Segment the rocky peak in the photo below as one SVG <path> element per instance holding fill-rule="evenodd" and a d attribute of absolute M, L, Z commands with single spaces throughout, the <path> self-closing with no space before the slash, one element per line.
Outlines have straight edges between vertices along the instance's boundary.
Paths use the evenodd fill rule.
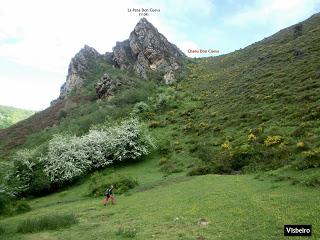
<path fill-rule="evenodd" d="M 60 98 L 64 97 L 70 92 L 74 89 L 82 86 L 85 76 L 84 76 L 89 67 L 88 64 L 90 60 L 94 60 L 101 55 L 93 48 L 87 45 L 86 45 L 72 58 L 68 68 L 68 74 L 66 78 L 66 82 L 61 86 L 60 91 Z"/>
<path fill-rule="evenodd" d="M 90 67 L 90 62 L 93 62 L 99 58 L 103 61 L 121 69 L 132 70 L 145 79 L 148 71 L 158 71 L 162 73 L 164 81 L 168 83 L 175 79 L 175 71 L 181 67 L 183 59 L 186 57 L 184 53 L 166 39 L 146 18 L 142 18 L 137 24 L 127 40 L 121 42 L 117 42 L 112 52 L 108 52 L 103 55 L 101 55 L 93 48 L 86 45 L 71 59 L 68 70 L 68 74 L 66 78 L 66 82 L 61 86 L 59 99 L 63 99 L 70 92 L 75 89 L 80 88 L 85 80 L 88 71 Z M 118 85 L 108 74 L 99 80 L 96 86 L 96 89 L 98 97 L 107 96 L 112 96 Z M 110 91 L 106 90 L 109 86 L 113 89 Z"/>
<path fill-rule="evenodd" d="M 115 47 L 113 49 L 113 60 L 116 66 L 122 69 L 133 69 L 136 73 L 145 78 L 148 70 L 157 70 L 163 72 L 165 81 L 170 83 L 174 78 L 174 71 L 180 68 L 182 63 L 182 59 L 186 57 L 184 53 L 166 39 L 146 18 L 142 18 L 137 24 L 131 33 L 128 40 L 121 42 L 117 42 Z"/>

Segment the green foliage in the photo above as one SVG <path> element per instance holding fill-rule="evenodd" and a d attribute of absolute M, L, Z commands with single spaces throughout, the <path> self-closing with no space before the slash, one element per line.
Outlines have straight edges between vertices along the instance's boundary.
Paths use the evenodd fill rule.
<path fill-rule="evenodd" d="M 146 112 L 151 110 L 149 109 L 151 109 L 149 105 L 142 101 L 137 103 L 136 103 L 133 108 L 132 113 L 135 114 L 139 114 L 144 113 Z"/>
<path fill-rule="evenodd" d="M 214 173 L 214 169 L 211 166 L 205 165 L 201 166 L 198 166 L 191 169 L 187 174 L 189 176 L 205 175 L 209 174 Z"/>
<path fill-rule="evenodd" d="M 302 152 L 302 157 L 299 161 L 295 163 L 296 168 L 301 170 L 311 168 L 315 168 L 320 167 L 320 148 L 316 148 L 311 150 Z"/>
<path fill-rule="evenodd" d="M 30 206 L 27 202 L 28 201 L 22 200 L 21 200 L 17 202 L 15 208 L 15 212 L 19 214 L 20 213 L 24 213 L 30 211 L 31 211 L 31 207 Z"/>
<path fill-rule="evenodd" d="M 120 91 L 119 92 L 115 97 L 110 100 L 110 103 L 114 104 L 118 107 L 122 108 L 126 106 L 135 104 L 144 101 L 151 95 L 156 91 L 157 87 L 158 87 L 154 81 L 151 81 L 141 80 L 136 82 L 131 86 L 129 88 L 125 88 Z"/>
<path fill-rule="evenodd" d="M 6 232 L 4 227 L 0 225 L 0 236 L 5 234 L 5 232 Z"/>
<path fill-rule="evenodd" d="M 271 146 L 280 144 L 283 140 L 281 136 L 268 136 L 265 140 L 264 142 L 265 146 Z"/>
<path fill-rule="evenodd" d="M 9 195 L 3 190 L 1 190 L 0 193 L 0 215 L 5 213 L 9 212 L 9 209 L 11 205 L 12 197 Z"/>
<path fill-rule="evenodd" d="M 15 124 L 17 122 L 27 118 L 33 114 L 35 113 L 35 111 L 25 110 L 12 107 L 4 106 L 0 106 L 0 129 L 8 127 L 11 125 Z"/>
<path fill-rule="evenodd" d="M 135 179 L 121 175 L 115 174 L 109 175 L 105 181 L 105 179 L 102 175 L 96 172 L 91 176 L 89 184 L 88 195 L 91 196 L 104 196 L 106 189 L 112 185 L 114 186 L 115 192 L 115 193 L 120 194 L 122 194 L 137 186 L 138 186 L 138 181 Z"/>
<path fill-rule="evenodd" d="M 177 95 L 174 88 L 170 87 L 167 87 L 159 93 L 156 96 L 152 101 L 154 102 L 154 107 L 158 112 L 162 112 L 171 109 L 169 108 L 174 108 L 178 107 L 175 101 Z"/>
<path fill-rule="evenodd" d="M 192 150 L 196 152 L 197 157 L 203 161 L 203 162 L 207 162 L 207 163 L 212 161 L 215 155 L 215 152 L 213 150 L 213 146 L 209 144 L 197 144 L 194 149 Z"/>
<path fill-rule="evenodd" d="M 172 150 L 170 142 L 168 139 L 164 139 L 164 140 L 158 142 L 158 145 L 157 150 L 159 153 L 159 154 L 168 156 L 169 155 L 172 153 Z"/>
<path fill-rule="evenodd" d="M 17 232 L 22 233 L 31 233 L 44 231 L 49 230 L 55 230 L 67 227 L 74 224 L 78 223 L 78 221 L 75 215 L 73 214 L 52 214 L 48 215 L 40 216 L 39 217 L 27 219 L 19 223 L 17 230 Z"/>
<path fill-rule="evenodd" d="M 6 180 L 6 185 L 13 191 L 16 196 L 20 196 L 32 194 L 37 195 L 41 194 L 50 190 L 50 183 L 49 178 L 45 175 L 43 162 L 40 161 L 41 152 L 37 151 L 40 149 L 23 149 L 16 152 L 13 158 L 14 163 L 12 168 L 7 175 Z"/>

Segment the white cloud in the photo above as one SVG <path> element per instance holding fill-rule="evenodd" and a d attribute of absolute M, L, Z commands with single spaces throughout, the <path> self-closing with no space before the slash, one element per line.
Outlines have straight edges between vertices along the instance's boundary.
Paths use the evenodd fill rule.
<path fill-rule="evenodd" d="M 1 76 L 0 79 L 1 83 L 0 94 L 0 101 L 1 105 L 5 105 L 17 107 L 25 109 L 36 110 L 41 110 L 49 106 L 50 102 L 58 96 L 59 92 L 60 83 L 56 80 L 54 76 L 44 79 L 39 76 L 27 76 L 18 75 L 14 76 Z"/>
<path fill-rule="evenodd" d="M 258 1 L 256 0 L 249 6 L 243 6 L 240 12 L 227 20 L 227 23 L 231 25 L 244 27 L 249 26 L 256 24 L 266 24 L 271 25 L 279 29 L 295 23 L 300 20 L 304 20 L 306 17 L 310 16 L 316 7 L 320 2 L 319 0 L 262 0 Z"/>

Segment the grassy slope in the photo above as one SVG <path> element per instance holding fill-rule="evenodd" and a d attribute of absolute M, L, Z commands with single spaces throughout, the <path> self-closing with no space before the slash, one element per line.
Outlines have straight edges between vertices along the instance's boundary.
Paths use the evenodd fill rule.
<path fill-rule="evenodd" d="M 118 228 L 136 229 L 136 239 L 194 239 L 199 236 L 203 236 L 207 239 L 281 239 L 284 224 L 304 223 L 313 225 L 314 233 L 314 238 L 320 237 L 320 222 L 318 217 L 319 207 L 319 190 L 290 185 L 286 182 L 258 181 L 250 175 L 234 175 L 230 176 L 212 175 L 197 177 L 187 177 L 171 176 L 168 180 L 160 179 L 156 171 L 150 173 L 150 169 L 157 169 L 154 165 L 155 158 L 138 164 L 121 168 L 117 170 L 136 177 L 141 183 L 139 187 L 127 195 L 117 196 L 117 205 L 104 208 L 101 204 L 101 198 L 88 198 L 83 196 L 86 192 L 86 183 L 49 196 L 29 201 L 34 211 L 1 220 L 0 224 L 8 231 L 3 239 L 126 239 L 122 236 L 117 234 Z M 18 223 L 24 219 L 54 213 L 75 213 L 80 219 L 80 223 L 66 229 L 29 234 L 16 234 L 15 230 Z M 199 219 L 204 219 L 210 223 L 206 227 L 198 224 Z M 152 187 L 152 182 L 157 182 Z"/>
<path fill-rule="evenodd" d="M 33 112 L 35 111 L 20 109 L 16 108 L 7 106 L 0 106 L 0 129 L 2 128 L 6 128 L 16 123 L 29 117 L 36 112 Z"/>

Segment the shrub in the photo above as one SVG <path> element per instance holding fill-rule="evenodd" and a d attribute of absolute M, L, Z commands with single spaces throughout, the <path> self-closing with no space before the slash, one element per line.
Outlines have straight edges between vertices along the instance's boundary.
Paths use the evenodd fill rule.
<path fill-rule="evenodd" d="M 116 106 L 121 107 L 122 107 L 134 104 L 143 101 L 149 97 L 157 88 L 156 84 L 152 81 L 146 81 L 144 80 L 139 82 L 135 83 L 135 85 L 130 87 L 131 88 L 123 89 L 117 94 L 110 102 L 115 104 Z"/>
<path fill-rule="evenodd" d="M 137 114 L 146 112 L 150 110 L 150 106 L 144 102 L 141 101 L 141 102 L 136 103 L 133 109 L 132 113 Z"/>
<path fill-rule="evenodd" d="M 280 136 L 268 136 L 264 141 L 264 145 L 268 147 L 268 146 L 272 146 L 280 144 L 283 140 L 284 139 Z"/>
<path fill-rule="evenodd" d="M 301 170 L 305 169 L 312 168 L 320 167 L 320 148 L 315 148 L 315 149 L 307 151 L 305 151 L 302 153 L 303 155 L 302 159 L 296 163 L 296 168 Z"/>
<path fill-rule="evenodd" d="M 22 233 L 30 233 L 43 231 L 48 230 L 54 230 L 62 228 L 67 227 L 78 222 L 77 217 L 73 214 L 59 214 L 61 215 L 53 214 L 49 214 L 51 215 L 46 215 L 35 218 L 30 218 L 23 221 L 18 224 L 17 232 Z"/>
<path fill-rule="evenodd" d="M 253 148 L 249 145 L 245 144 L 246 145 L 242 145 L 239 147 L 235 148 L 231 151 L 230 162 L 231 166 L 230 166 L 232 170 L 238 171 L 249 164 L 251 159 L 254 158 L 255 153 Z"/>
<path fill-rule="evenodd" d="M 209 165 L 206 165 L 202 166 L 197 166 L 191 169 L 187 174 L 188 176 L 205 175 L 212 173 L 213 173 L 213 171 L 212 167 L 208 166 Z"/>
<path fill-rule="evenodd" d="M 8 173 L 6 177 L 6 183 L 10 188 L 16 196 L 21 196 L 31 194 L 39 194 L 50 189 L 50 183 L 49 178 L 45 175 L 44 171 L 44 167 L 40 160 L 39 156 L 38 149 L 22 149 L 15 154 L 13 158 L 14 163 L 13 166 Z"/>
<path fill-rule="evenodd" d="M 158 146 L 157 150 L 161 155 L 165 155 L 165 156 L 169 155 L 172 151 L 171 145 L 169 140 L 165 139 L 166 140 L 163 140 L 158 143 Z"/>
<path fill-rule="evenodd" d="M 156 104 L 155 107 L 160 110 L 164 110 L 165 109 L 169 106 L 170 98 L 168 95 L 164 94 L 159 94 L 156 100 Z"/>
<path fill-rule="evenodd" d="M 30 189 L 30 185 L 32 182 L 32 177 L 34 168 L 36 164 L 35 154 L 35 150 L 26 149 L 22 149 L 22 150 L 16 152 L 16 153 L 13 157 L 13 161 L 14 163 L 13 167 L 7 176 L 8 184 L 16 194 L 18 194 L 26 192 Z"/>
<path fill-rule="evenodd" d="M 211 145 L 209 144 L 197 144 L 195 148 L 196 153 L 199 158 L 200 159 L 204 162 L 209 163 L 207 162 L 212 162 L 214 158 L 215 154 L 213 150 Z"/>
<path fill-rule="evenodd" d="M 59 110 L 58 114 L 57 112 L 58 118 L 59 119 L 66 118 L 67 116 L 67 111 L 64 109 L 60 109 L 62 110 Z"/>
<path fill-rule="evenodd" d="M 228 165 L 229 164 L 225 164 L 217 162 L 213 162 L 209 164 L 200 165 L 196 166 L 190 170 L 187 174 L 187 175 L 191 176 L 198 175 L 217 174 L 229 174 L 233 171 L 232 170 Z"/>
<path fill-rule="evenodd" d="M 111 140 L 110 140 L 112 148 L 112 158 L 114 161 L 133 160 L 145 155 L 150 154 L 151 150 L 155 148 L 155 145 L 152 138 L 146 133 L 142 126 L 137 119 L 131 119 L 124 121 L 120 126 L 110 129 L 111 135 Z"/>
<path fill-rule="evenodd" d="M 102 179 L 104 178 L 99 173 L 95 173 L 91 178 L 90 180 L 89 187 L 89 195 L 92 196 L 103 196 L 106 189 L 112 185 L 113 185 L 117 194 L 122 194 L 132 189 L 138 185 L 138 181 L 137 180 L 130 177 L 128 177 L 120 175 L 110 175 L 106 181 Z"/>
<path fill-rule="evenodd" d="M 15 212 L 18 213 L 24 213 L 32 210 L 31 209 L 31 208 L 29 204 L 25 201 L 21 200 L 22 201 L 17 202 Z"/>
<path fill-rule="evenodd" d="M 175 91 L 174 89 L 169 87 L 170 88 L 166 88 L 164 92 L 158 94 L 155 99 L 155 106 L 154 106 L 156 110 L 162 111 L 167 110 L 167 109 L 172 107 L 176 107 L 175 100 L 174 102 L 175 95 Z"/>

